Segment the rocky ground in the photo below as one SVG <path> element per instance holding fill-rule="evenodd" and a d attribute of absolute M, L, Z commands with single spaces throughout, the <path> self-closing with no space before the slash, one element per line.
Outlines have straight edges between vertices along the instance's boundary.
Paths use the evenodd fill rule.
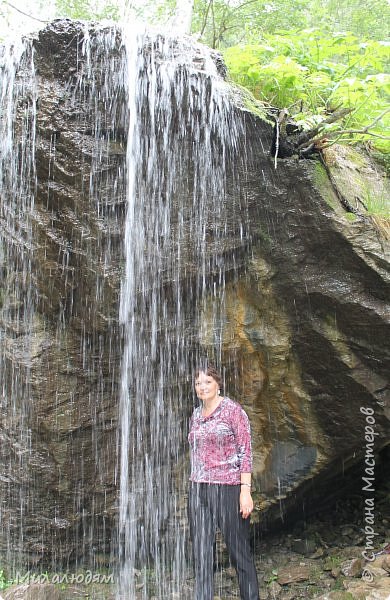
<path fill-rule="evenodd" d="M 303 522 L 296 523 L 292 530 L 273 534 L 264 538 L 259 545 L 260 553 L 256 560 L 261 587 L 260 600 L 276 599 L 285 600 L 308 598 L 323 600 L 390 600 L 390 534 L 389 497 L 387 493 L 376 509 L 376 519 L 374 528 L 377 535 L 375 539 L 375 551 L 377 555 L 374 561 L 367 561 L 363 558 L 366 542 L 364 523 L 360 499 L 336 506 L 326 514 Z"/>
<path fill-rule="evenodd" d="M 388 489 L 383 491 L 375 506 L 375 524 L 371 525 L 375 532 L 374 551 L 367 551 L 370 559 L 375 554 L 375 560 L 367 561 L 363 556 L 367 541 L 365 530 L 366 523 L 362 506 L 362 499 L 357 495 L 349 500 L 341 502 L 322 514 L 303 521 L 296 522 L 292 528 L 273 532 L 260 532 L 255 544 L 256 563 L 260 586 L 260 600 L 283 600 L 307 599 L 324 600 L 390 600 L 390 495 Z M 217 578 L 217 595 L 214 600 L 231 600 L 239 597 L 233 569 L 226 567 Z"/>
<path fill-rule="evenodd" d="M 319 515 L 295 523 L 293 527 L 271 532 L 260 526 L 254 549 L 260 586 L 260 600 L 293 600 L 303 599 L 328 600 L 390 600 L 390 482 L 387 491 L 383 489 L 375 507 L 375 561 L 366 561 L 363 556 L 367 540 L 365 532 L 365 522 L 361 499 L 358 495 L 333 507 Z M 115 594 L 113 586 L 105 584 L 64 586 L 47 583 L 41 583 L 13 585 L 0 593 L 0 598 L 7 600 L 73 600 L 81 598 L 92 600 L 114 600 Z M 231 600 L 239 598 L 234 569 L 229 566 L 223 543 L 219 542 L 218 558 L 219 564 L 215 579 L 215 600 Z M 166 600 L 188 600 L 192 599 L 193 581 L 191 574 L 180 593 Z M 145 599 L 145 592 L 139 588 L 139 598 Z M 152 600 L 156 597 L 151 592 L 148 597 Z"/>

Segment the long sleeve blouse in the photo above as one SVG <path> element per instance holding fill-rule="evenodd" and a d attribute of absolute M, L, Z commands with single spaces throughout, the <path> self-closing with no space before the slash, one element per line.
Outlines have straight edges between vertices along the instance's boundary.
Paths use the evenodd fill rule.
<path fill-rule="evenodd" d="M 240 405 L 228 397 L 224 397 L 216 409 L 207 417 L 202 416 L 202 406 L 197 407 L 194 411 L 190 423 L 189 441 L 191 450 L 191 471 L 190 480 L 194 482 L 214 484 L 236 485 L 240 484 L 240 474 L 252 472 L 252 457 L 250 423 L 247 415 Z"/>

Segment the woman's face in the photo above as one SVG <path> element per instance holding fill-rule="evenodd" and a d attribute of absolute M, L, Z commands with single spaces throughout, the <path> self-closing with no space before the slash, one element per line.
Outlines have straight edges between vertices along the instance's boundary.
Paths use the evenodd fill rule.
<path fill-rule="evenodd" d="M 219 387 L 218 383 L 212 377 L 201 371 L 195 379 L 195 390 L 198 397 L 200 399 L 203 401 L 211 401 L 215 399 L 218 395 Z"/>

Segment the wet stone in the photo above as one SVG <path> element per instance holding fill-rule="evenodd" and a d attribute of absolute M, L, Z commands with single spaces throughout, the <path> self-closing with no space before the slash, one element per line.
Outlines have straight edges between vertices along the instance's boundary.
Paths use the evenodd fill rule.
<path fill-rule="evenodd" d="M 275 598 L 279 598 L 281 594 L 282 590 L 282 586 L 277 582 L 273 581 L 269 584 L 268 589 L 268 598 L 272 599 Z"/>
<path fill-rule="evenodd" d="M 376 579 L 372 582 L 358 581 L 349 581 L 344 582 L 347 593 L 348 591 L 352 596 L 353 600 L 389 600 L 390 596 L 390 577 L 383 577 L 385 578 Z"/>
<path fill-rule="evenodd" d="M 320 547 L 320 548 L 316 549 L 314 553 L 310 555 L 310 558 L 315 559 L 323 558 L 325 555 L 326 554 L 324 549 Z"/>
<path fill-rule="evenodd" d="M 314 552 L 316 548 L 316 544 L 314 540 L 309 538 L 307 539 L 293 539 L 291 546 L 291 550 L 304 555 L 309 555 Z"/>
<path fill-rule="evenodd" d="M 297 596 L 296 592 L 292 591 L 282 591 L 281 595 L 279 597 L 280 600 L 293 600 L 298 597 Z"/>
<path fill-rule="evenodd" d="M 370 571 L 371 575 L 375 578 L 379 578 L 388 576 L 388 572 L 384 569 L 380 567 L 370 567 Z"/>
<path fill-rule="evenodd" d="M 308 566 L 304 565 L 290 565 L 282 568 L 278 570 L 277 580 L 279 584 L 284 585 L 297 582 L 302 581 L 308 580 L 310 576 L 310 570 Z"/>
<path fill-rule="evenodd" d="M 360 577 L 362 570 L 362 558 L 355 558 L 348 561 L 343 562 L 341 566 L 341 574 L 348 577 Z"/>
<path fill-rule="evenodd" d="M 4 600 L 62 600 L 63 597 L 59 589 L 53 584 L 23 584 L 19 585 L 13 586 L 6 591 L 2 593 Z"/>
<path fill-rule="evenodd" d="M 380 564 L 383 569 L 390 573 L 390 554 L 385 554 L 382 558 L 382 560 Z"/>

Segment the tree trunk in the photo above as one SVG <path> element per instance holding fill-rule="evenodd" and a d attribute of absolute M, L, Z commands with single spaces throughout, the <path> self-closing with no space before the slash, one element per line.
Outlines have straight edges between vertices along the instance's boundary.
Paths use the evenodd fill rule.
<path fill-rule="evenodd" d="M 175 21 L 176 26 L 180 33 L 185 34 L 190 34 L 191 30 L 192 17 L 193 9 L 193 0 L 177 0 L 176 4 Z"/>

